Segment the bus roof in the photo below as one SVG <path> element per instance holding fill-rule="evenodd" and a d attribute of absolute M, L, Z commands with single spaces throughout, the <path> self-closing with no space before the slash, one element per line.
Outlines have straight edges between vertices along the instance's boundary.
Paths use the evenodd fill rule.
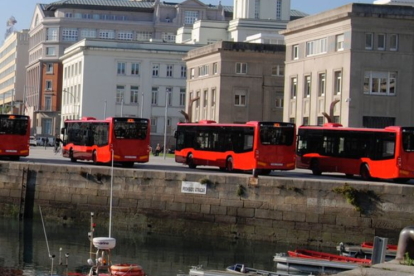
<path fill-rule="evenodd" d="M 178 123 L 178 126 L 207 126 L 205 125 L 213 126 L 222 127 L 220 126 L 235 127 L 240 127 L 253 126 L 251 127 L 257 126 L 261 124 L 272 125 L 276 127 L 285 126 L 289 126 L 294 127 L 294 124 L 290 123 L 279 122 L 261 121 L 249 121 L 245 123 L 217 123 L 216 121 L 210 120 L 200 120 L 199 122 L 189 123 Z"/>
<path fill-rule="evenodd" d="M 404 127 L 398 126 L 390 126 L 383 128 L 362 128 L 348 127 L 344 127 L 340 124 L 336 123 L 326 123 L 322 126 L 305 126 L 303 125 L 298 128 L 301 129 L 314 129 L 325 130 L 323 129 L 330 130 L 339 130 L 356 131 L 377 132 L 399 132 Z"/>

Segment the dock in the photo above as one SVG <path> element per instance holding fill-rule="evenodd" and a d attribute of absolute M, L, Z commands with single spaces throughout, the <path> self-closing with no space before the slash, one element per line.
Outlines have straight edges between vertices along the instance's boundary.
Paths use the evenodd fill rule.
<path fill-rule="evenodd" d="M 362 276 L 360 275 L 369 276 L 405 276 L 414 275 L 414 266 L 411 266 L 400 264 L 400 261 L 394 260 L 379 264 L 373 265 L 370 267 L 361 267 L 351 270 L 343 272 L 336 274 L 339 276 Z"/>

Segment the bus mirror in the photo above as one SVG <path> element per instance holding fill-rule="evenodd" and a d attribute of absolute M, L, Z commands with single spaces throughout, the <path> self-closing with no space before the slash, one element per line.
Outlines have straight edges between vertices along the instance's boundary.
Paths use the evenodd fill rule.
<path fill-rule="evenodd" d="M 178 131 L 175 131 L 174 134 L 174 138 L 177 139 L 178 137 Z"/>
<path fill-rule="evenodd" d="M 65 133 L 65 128 L 61 128 L 61 134 L 64 135 Z"/>

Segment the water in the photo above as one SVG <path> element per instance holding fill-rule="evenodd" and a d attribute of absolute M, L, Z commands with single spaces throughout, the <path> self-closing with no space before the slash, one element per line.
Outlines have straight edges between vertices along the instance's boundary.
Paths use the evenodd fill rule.
<path fill-rule="evenodd" d="M 191 238 L 175 237 L 124 231 L 113 229 L 112 236 L 116 238 L 117 244 L 112 253 L 112 263 L 132 263 L 141 265 L 147 274 L 151 276 L 175 276 L 181 273 L 188 274 L 190 266 L 201 265 L 207 269 L 216 269 L 223 270 L 228 266 L 235 263 L 243 263 L 247 266 L 266 270 L 275 271 L 276 267 L 272 259 L 275 253 L 284 252 L 294 248 L 294 246 L 261 242 L 250 242 L 237 240 L 205 238 Z M 48 256 L 48 251 L 41 221 L 25 221 L 24 223 L 6 218 L 0 218 L 0 267 L 17 268 L 24 270 L 23 275 L 45 275 L 51 271 L 51 260 Z M 89 241 L 87 235 L 89 231 L 89 225 L 73 225 L 67 226 L 46 221 L 46 230 L 49 243 L 50 253 L 56 255 L 54 262 L 55 266 L 59 261 L 59 249 L 62 248 L 62 255 L 69 252 L 69 271 L 86 272 L 88 267 L 86 261 L 89 257 Z M 108 236 L 108 230 L 96 226 L 96 236 Z"/>

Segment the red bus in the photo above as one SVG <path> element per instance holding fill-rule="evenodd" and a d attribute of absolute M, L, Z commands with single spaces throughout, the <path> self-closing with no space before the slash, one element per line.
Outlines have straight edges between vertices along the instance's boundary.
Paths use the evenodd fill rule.
<path fill-rule="evenodd" d="M 314 175 L 319 175 L 324 172 L 336 172 L 343 173 L 350 178 L 354 175 L 360 175 L 363 179 L 367 180 L 371 178 L 391 179 L 397 182 L 406 182 L 414 177 L 414 127 L 408 127 L 392 126 L 381 129 L 349 128 L 345 128 L 338 124 L 327 123 L 323 127 L 303 126 L 299 127 L 298 136 L 296 167 L 299 168 L 310 169 Z"/>
<path fill-rule="evenodd" d="M 28 116 L 20 115 L 0 114 L 0 156 L 8 157 L 12 160 L 19 160 L 22 155 L 24 157 L 29 155 L 30 124 L 30 119 Z"/>
<path fill-rule="evenodd" d="M 245 124 L 219 124 L 213 121 L 201 121 L 198 123 L 178 123 L 175 135 L 176 141 L 175 158 L 175 162 L 187 164 L 191 168 L 195 168 L 202 165 L 213 166 L 217 166 L 222 170 L 233 171 L 233 169 L 250 171 L 253 170 L 254 175 L 261 174 L 268 174 L 273 170 L 291 170 L 295 168 L 295 141 L 296 137 L 294 124 L 274 122 L 262 122 L 252 121 Z"/>
<path fill-rule="evenodd" d="M 64 157 L 70 158 L 73 163 L 79 160 L 91 160 L 94 164 L 101 163 L 110 163 L 112 159 L 111 151 L 114 150 L 114 162 L 119 163 L 126 167 L 132 167 L 135 162 L 144 163 L 149 161 L 149 149 L 150 127 L 148 119 L 123 117 L 109 118 L 105 120 L 97 120 L 92 117 L 84 117 L 80 120 L 68 120 L 64 122 L 64 128 L 62 128 L 63 140 L 63 146 L 62 151 Z"/>

